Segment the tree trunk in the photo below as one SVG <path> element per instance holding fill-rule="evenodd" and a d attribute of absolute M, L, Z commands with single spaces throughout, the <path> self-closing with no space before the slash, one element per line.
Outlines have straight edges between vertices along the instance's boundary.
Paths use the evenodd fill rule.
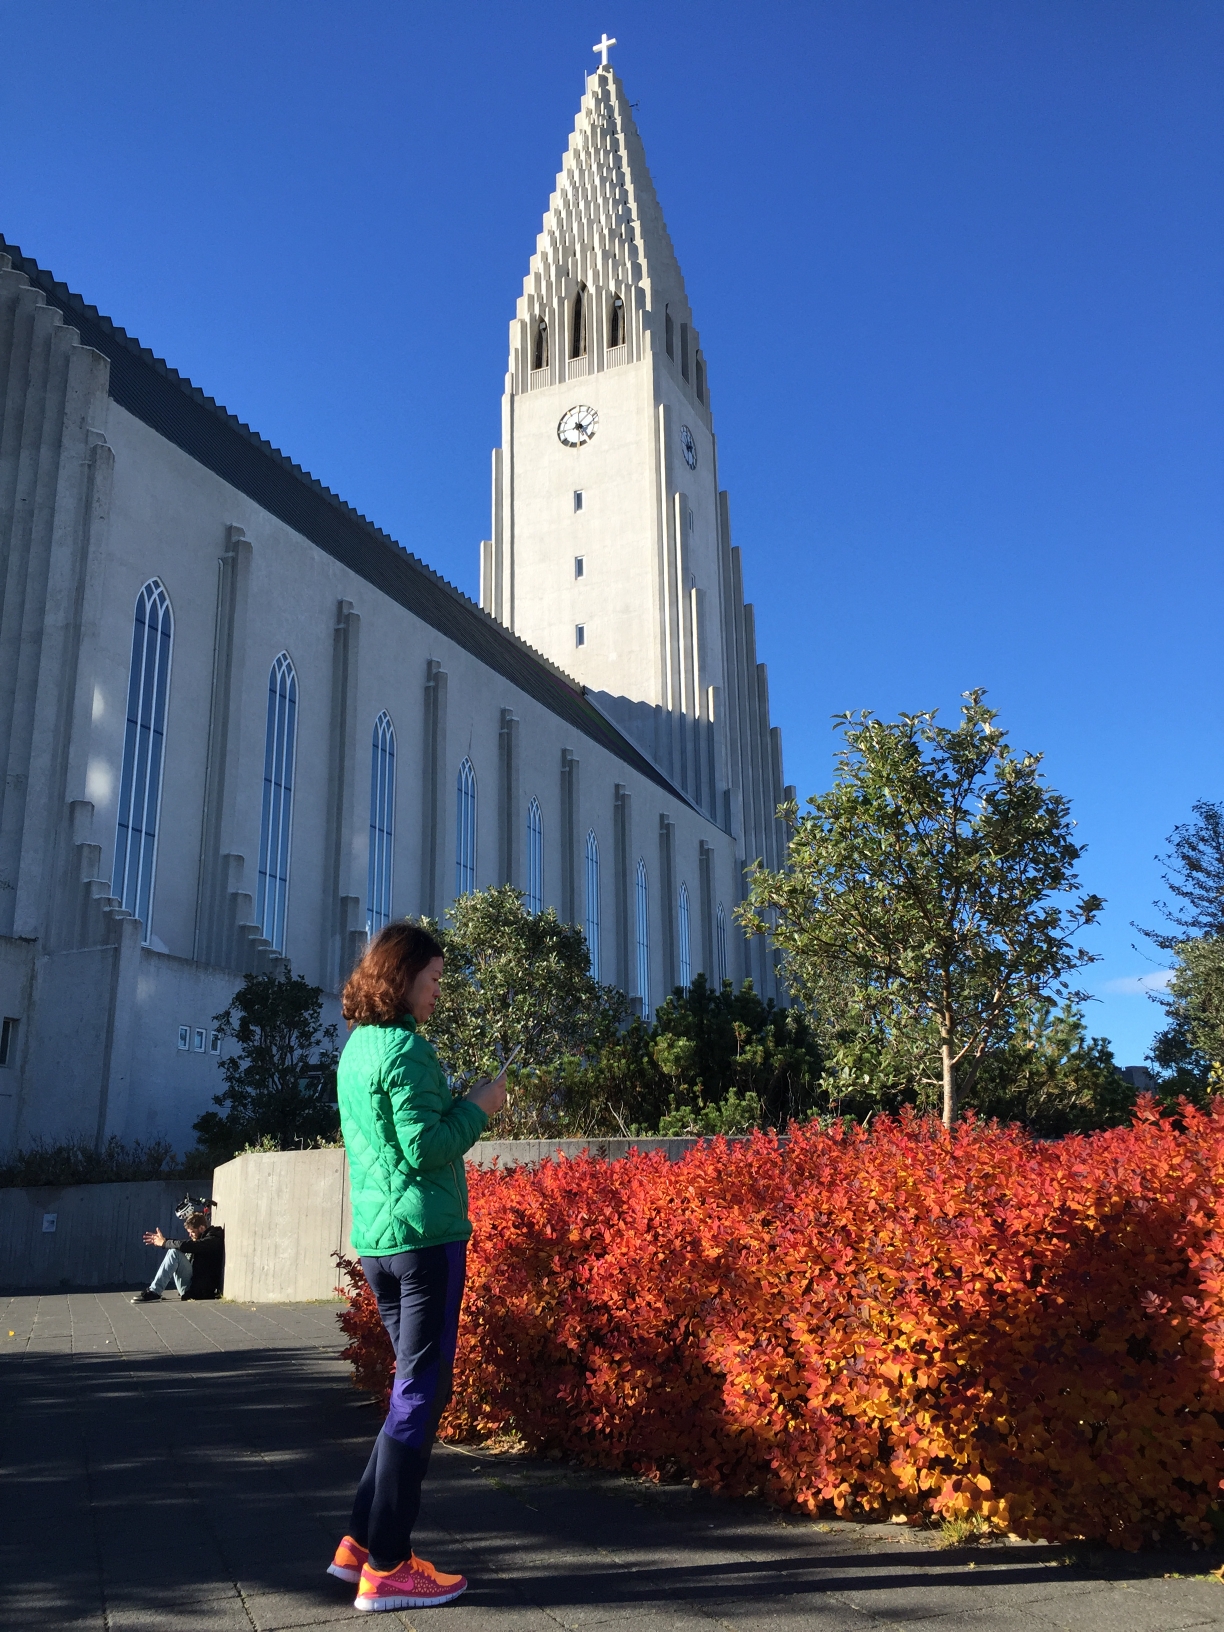
<path fill-rule="evenodd" d="M 943 1124 L 949 1131 L 953 1127 L 957 1112 L 957 1099 L 955 1073 L 951 1043 L 945 1040 L 941 1045 L 943 1080 Z"/>

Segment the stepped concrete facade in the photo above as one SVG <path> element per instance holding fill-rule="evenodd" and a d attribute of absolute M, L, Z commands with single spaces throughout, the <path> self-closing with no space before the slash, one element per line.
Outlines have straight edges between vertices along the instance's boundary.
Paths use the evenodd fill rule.
<path fill-rule="evenodd" d="M 0 1147 L 1 1152 L 42 1139 L 169 1136 L 181 1149 L 219 1086 L 216 1016 L 246 973 L 291 967 L 328 993 L 327 1018 L 368 934 L 392 917 L 444 914 L 457 893 L 506 881 L 588 932 L 595 971 L 646 1012 L 699 971 L 776 991 L 772 950 L 741 935 L 733 919 L 748 861 L 780 858 L 781 762 L 716 476 L 704 359 L 619 84 L 604 69 L 591 77 L 559 190 L 516 317 L 492 540 L 482 551 L 482 607 L 476 605 L 12 245 L 0 239 Z M 572 448 L 556 436 L 570 401 L 599 404 L 598 436 Z M 580 543 L 553 510 L 578 489 L 592 494 Z M 555 562 L 586 553 L 590 581 L 558 583 Z M 697 470 L 681 485 L 682 430 L 693 439 Z M 587 619 L 592 639 L 575 649 L 572 623 Z M 531 368 L 545 316 L 547 364 Z"/>

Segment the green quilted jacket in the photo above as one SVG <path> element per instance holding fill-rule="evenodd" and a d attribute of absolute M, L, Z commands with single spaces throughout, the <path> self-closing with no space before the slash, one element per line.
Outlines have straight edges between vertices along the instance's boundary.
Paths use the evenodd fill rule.
<path fill-rule="evenodd" d="M 417 1032 L 415 1019 L 405 1015 L 396 1025 L 356 1027 L 340 1058 L 337 1081 L 341 1125 L 348 1157 L 352 1216 L 352 1246 L 359 1255 L 383 1255 L 468 1239 L 471 1233 L 463 1154 L 478 1139 L 488 1120 L 487 1114 L 468 1100 L 454 1100 L 431 1044 Z"/>

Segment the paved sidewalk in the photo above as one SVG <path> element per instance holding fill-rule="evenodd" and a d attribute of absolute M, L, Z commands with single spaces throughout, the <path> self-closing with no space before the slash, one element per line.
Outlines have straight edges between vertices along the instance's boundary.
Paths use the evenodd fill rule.
<path fill-rule="evenodd" d="M 0 1298 L 0 1416 L 4 1462 L 0 1498 L 0 1622 L 18 1628 L 223 1632 L 352 1624 L 351 1590 L 324 1574 L 377 1423 L 347 1385 L 347 1368 L 338 1363 L 334 1305 L 131 1304 L 123 1293 Z M 813 1524 L 745 1502 L 722 1502 L 684 1487 L 659 1488 L 546 1463 L 443 1446 L 432 1465 L 418 1545 L 423 1555 L 470 1575 L 473 1587 L 452 1607 L 383 1616 L 378 1625 L 414 1627 L 417 1632 L 581 1632 L 611 1622 L 610 1632 L 875 1632 L 883 1628 L 980 1629 L 984 1632 L 1163 1632 L 1224 1625 L 1224 1585 L 1207 1574 L 1221 1559 L 1201 1553 L 1135 1557 L 1010 1543 L 956 1552 L 937 1551 L 928 1535 L 889 1526 Z"/>

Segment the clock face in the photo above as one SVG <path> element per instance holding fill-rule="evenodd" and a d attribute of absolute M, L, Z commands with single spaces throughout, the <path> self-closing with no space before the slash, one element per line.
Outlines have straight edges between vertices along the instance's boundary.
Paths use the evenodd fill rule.
<path fill-rule="evenodd" d="M 696 446 L 691 432 L 687 425 L 682 425 L 680 432 L 680 438 L 684 459 L 691 470 L 696 470 L 698 461 Z"/>
<path fill-rule="evenodd" d="M 557 435 L 563 445 L 577 448 L 589 443 L 594 437 L 598 423 L 598 414 L 592 407 L 585 405 L 575 405 L 567 410 L 558 423 Z"/>

